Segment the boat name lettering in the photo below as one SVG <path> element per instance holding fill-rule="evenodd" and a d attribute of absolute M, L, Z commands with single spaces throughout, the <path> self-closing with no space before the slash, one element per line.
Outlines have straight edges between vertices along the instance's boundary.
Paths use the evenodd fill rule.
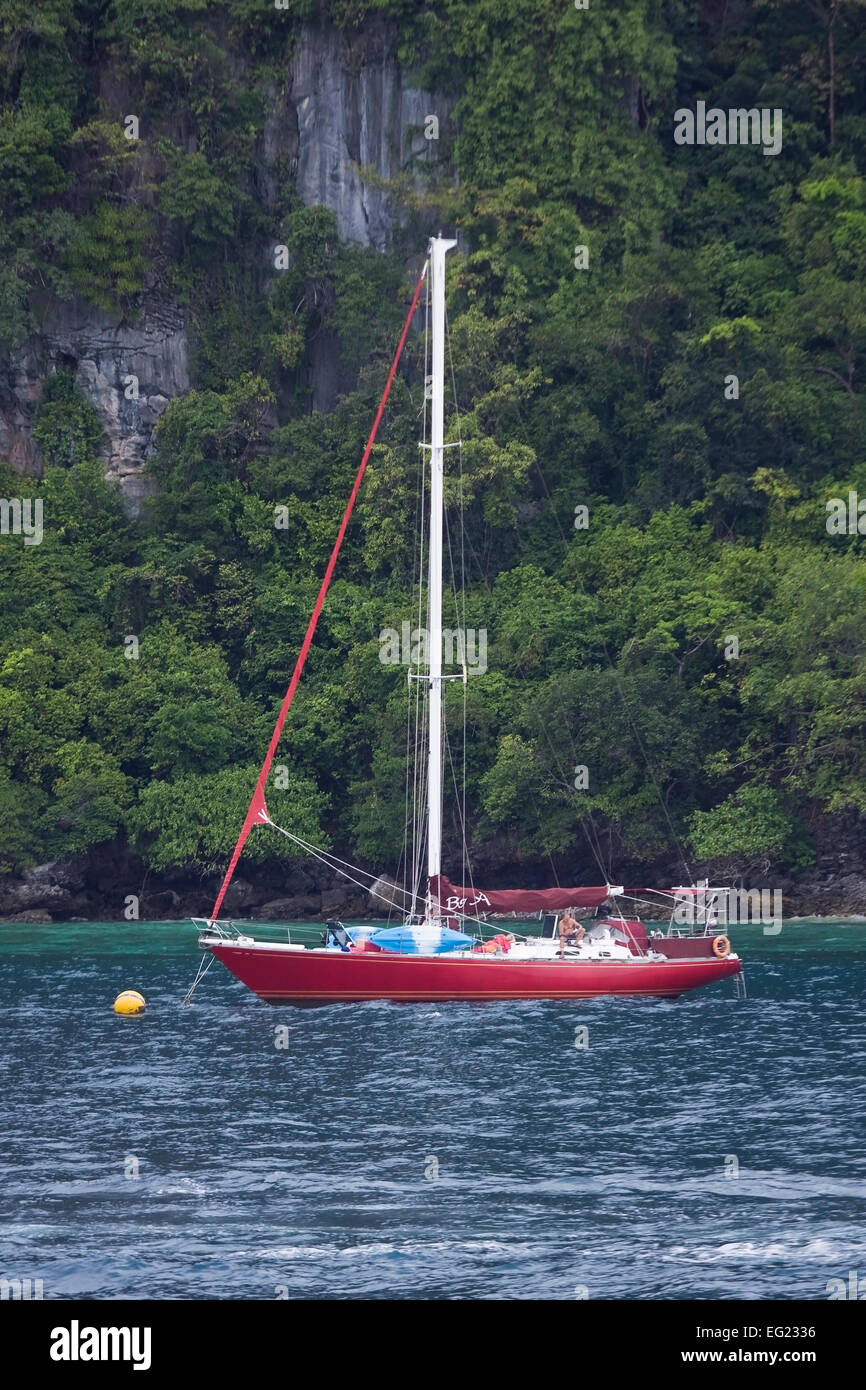
<path fill-rule="evenodd" d="M 478 893 L 474 898 L 453 896 L 448 897 L 445 901 L 445 907 L 447 911 L 459 911 L 467 907 L 473 908 L 481 906 L 491 907 L 490 899 L 484 893 Z"/>

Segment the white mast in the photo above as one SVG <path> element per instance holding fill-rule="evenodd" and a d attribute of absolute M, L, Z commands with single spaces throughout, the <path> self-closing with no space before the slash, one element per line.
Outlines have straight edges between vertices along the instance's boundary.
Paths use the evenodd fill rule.
<path fill-rule="evenodd" d="M 428 589 L 429 701 L 428 806 L 428 882 L 426 919 L 432 923 L 441 916 L 438 898 L 431 893 L 430 880 L 437 877 L 441 870 L 442 810 L 442 650 L 444 374 L 445 348 L 445 258 L 448 251 L 457 245 L 456 241 L 437 236 L 432 238 L 429 246 L 432 296 L 432 370 L 431 393 L 430 504 Z"/>

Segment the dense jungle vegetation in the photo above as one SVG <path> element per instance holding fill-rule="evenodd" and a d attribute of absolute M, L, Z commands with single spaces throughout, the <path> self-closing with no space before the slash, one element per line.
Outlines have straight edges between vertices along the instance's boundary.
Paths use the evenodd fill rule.
<path fill-rule="evenodd" d="M 48 376 L 34 426 L 45 474 L 26 488 L 45 503 L 42 545 L 0 540 L 0 870 L 129 842 L 152 868 L 221 866 L 235 840 L 369 428 L 428 233 L 457 227 L 462 245 L 450 259 L 449 318 L 463 445 L 464 490 L 450 489 L 449 526 L 462 508 L 469 563 L 466 624 L 488 630 L 488 671 L 468 680 L 468 806 L 473 842 L 496 846 L 501 865 L 520 860 L 596 877 L 584 831 L 607 864 L 655 861 L 677 836 L 694 859 L 806 867 L 828 814 L 866 812 L 866 569 L 861 535 L 827 533 L 827 500 L 866 494 L 866 4 L 861 0 L 592 0 L 584 12 L 566 0 L 298 0 L 284 10 L 258 0 L 0 0 L 0 341 L 13 353 L 73 294 L 119 319 L 135 318 L 148 285 L 183 304 L 190 332 L 194 389 L 170 404 L 158 427 L 154 503 L 134 521 L 103 476 L 100 419 L 70 373 Z M 406 673 L 379 661 L 379 632 L 412 617 L 412 544 L 423 367 L 414 337 L 393 395 L 280 755 L 290 783 L 268 793 L 274 819 L 364 862 L 394 869 L 403 840 Z M 300 205 L 286 169 L 278 209 L 266 212 L 259 191 L 263 128 L 303 23 L 334 22 L 354 45 L 383 23 L 418 84 L 456 99 L 433 158 L 393 187 L 394 247 L 386 256 L 340 240 L 330 211 Z M 783 110 L 784 147 L 675 145 L 674 111 L 697 104 Z M 328 333 L 348 387 L 331 413 L 311 409 L 310 344 Z M 449 726 L 460 723 L 462 688 L 448 687 Z M 123 112 L 143 113 L 140 139 L 125 138 Z M 18 497 L 22 478 L 5 466 L 0 493 Z M 456 823 L 449 818 L 449 867 L 460 868 Z M 246 854 L 291 853 L 252 836 Z M 285 272 L 268 263 L 277 242 L 291 252 Z M 588 767 L 588 788 L 574 790 L 574 766 Z"/>

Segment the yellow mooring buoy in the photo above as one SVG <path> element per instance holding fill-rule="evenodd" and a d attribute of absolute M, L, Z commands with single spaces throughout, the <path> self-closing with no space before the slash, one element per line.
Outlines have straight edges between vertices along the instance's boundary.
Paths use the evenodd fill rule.
<path fill-rule="evenodd" d="M 134 1015 L 144 1012 L 146 1008 L 146 1002 L 142 994 L 134 990 L 125 990 L 118 995 L 114 1002 L 114 1011 L 119 1014 L 126 1015 Z"/>

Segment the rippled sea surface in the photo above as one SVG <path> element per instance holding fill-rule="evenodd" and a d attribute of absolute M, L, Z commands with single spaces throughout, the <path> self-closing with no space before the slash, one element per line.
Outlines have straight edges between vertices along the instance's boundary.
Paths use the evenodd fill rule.
<path fill-rule="evenodd" d="M 793 922 L 775 939 L 747 926 L 730 932 L 745 962 L 749 998 L 739 1002 L 729 981 L 676 1002 L 613 1000 L 449 1006 L 366 1004 L 307 1010 L 268 1007 L 214 963 L 187 1009 L 178 1007 L 198 964 L 194 927 L 176 923 L 0 927 L 2 1024 L 0 1130 L 0 1277 L 43 1279 L 44 1298 L 265 1299 L 575 1299 L 827 1299 L 827 1281 L 866 1271 L 866 1026 L 866 924 Z M 149 1007 L 138 1019 L 114 1016 L 112 1000 L 123 987 L 141 989 Z M 588 1026 L 588 1048 L 574 1047 L 577 1025 Z"/>

